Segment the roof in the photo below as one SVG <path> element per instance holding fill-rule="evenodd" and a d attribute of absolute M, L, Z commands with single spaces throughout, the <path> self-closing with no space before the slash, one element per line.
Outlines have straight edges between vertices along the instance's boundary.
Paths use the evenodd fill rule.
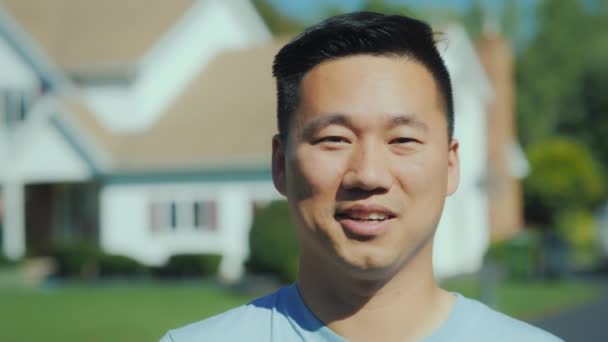
<path fill-rule="evenodd" d="M 1 4 L 25 31 L 33 38 L 55 63 L 65 70 L 76 71 L 86 68 L 121 68 L 132 64 L 146 52 L 193 4 L 195 0 L 103 0 L 54 0 L 50 1 L 28 0 L 0 0 Z"/>
<path fill-rule="evenodd" d="M 90 137 L 97 144 L 109 155 L 112 165 L 112 171 L 130 171 L 192 169 L 202 168 L 268 166 L 270 161 L 272 136 L 277 132 L 275 115 L 276 111 L 275 83 L 271 73 L 272 59 L 282 44 L 274 43 L 263 47 L 231 51 L 220 54 L 197 76 L 153 126 L 140 133 L 121 134 L 110 132 L 99 123 L 89 108 L 76 97 L 64 98 L 63 102 L 68 109 L 71 117 Z"/>

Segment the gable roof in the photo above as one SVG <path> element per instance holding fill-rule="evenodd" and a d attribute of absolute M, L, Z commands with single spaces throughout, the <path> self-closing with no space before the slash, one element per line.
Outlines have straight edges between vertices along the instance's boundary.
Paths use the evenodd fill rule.
<path fill-rule="evenodd" d="M 276 117 L 275 83 L 271 73 L 272 59 L 282 44 L 274 43 L 261 47 L 225 52 L 217 56 L 191 83 L 185 92 L 180 95 L 156 123 L 147 130 L 140 133 L 119 134 L 111 132 L 103 127 L 87 107 L 76 97 L 63 98 L 63 103 L 68 110 L 70 116 L 111 159 L 111 171 L 176 170 L 227 167 L 269 167 L 272 136 L 277 132 Z"/>
<path fill-rule="evenodd" d="M 15 20 L 40 46 L 55 64 L 68 71 L 91 67 L 102 68 L 120 68 L 132 64 L 146 52 L 192 5 L 195 0 L 106 0 L 102 1 L 92 0 L 56 0 L 48 1 L 26 0 L 1 0 L 0 3 Z"/>

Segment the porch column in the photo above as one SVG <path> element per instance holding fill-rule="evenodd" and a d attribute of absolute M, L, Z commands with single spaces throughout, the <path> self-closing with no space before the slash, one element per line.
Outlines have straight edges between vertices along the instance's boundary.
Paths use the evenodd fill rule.
<path fill-rule="evenodd" d="M 6 256 L 10 259 L 16 260 L 22 258 L 25 254 L 26 247 L 25 234 L 25 209 L 24 184 L 17 182 L 8 182 L 3 185 L 4 214 L 3 237 L 3 244 L 2 248 Z"/>
<path fill-rule="evenodd" d="M 223 189 L 218 199 L 219 210 L 218 221 L 224 243 L 223 247 L 222 260 L 220 264 L 219 272 L 220 278 L 227 282 L 234 282 L 239 280 L 245 272 L 244 264 L 248 257 L 249 253 L 249 231 L 252 220 L 252 208 L 248 193 L 242 189 L 229 186 Z"/>

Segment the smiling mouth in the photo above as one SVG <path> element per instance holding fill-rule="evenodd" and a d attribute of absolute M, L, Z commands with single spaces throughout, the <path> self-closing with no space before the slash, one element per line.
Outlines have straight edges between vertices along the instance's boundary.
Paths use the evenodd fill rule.
<path fill-rule="evenodd" d="M 397 216 L 387 208 L 376 206 L 355 206 L 345 210 L 339 211 L 335 214 L 335 219 L 341 226 L 348 237 L 358 240 L 365 241 L 381 235 L 389 228 L 389 222 Z"/>
<path fill-rule="evenodd" d="M 382 222 L 386 220 L 392 218 L 387 215 L 383 215 L 373 214 L 366 217 L 346 214 L 336 214 L 335 216 L 338 221 L 341 220 L 351 220 L 361 222 Z"/>

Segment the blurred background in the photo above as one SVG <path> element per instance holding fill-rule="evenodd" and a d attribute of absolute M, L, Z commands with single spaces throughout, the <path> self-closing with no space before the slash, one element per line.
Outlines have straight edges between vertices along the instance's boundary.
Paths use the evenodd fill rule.
<path fill-rule="evenodd" d="M 0 0 L 0 319 L 1 341 L 125 341 L 156 340 L 168 329 L 213 315 L 294 281 L 297 270 L 297 246 L 284 200 L 273 188 L 270 176 L 270 142 L 275 130 L 275 86 L 271 74 L 272 59 L 279 48 L 307 26 L 332 15 L 357 10 L 411 15 L 429 21 L 437 32 L 438 47 L 451 74 L 454 90 L 457 139 L 461 140 L 462 180 L 458 193 L 448 199 L 435 241 L 435 272 L 444 287 L 478 299 L 499 310 L 542 327 L 569 341 L 607 341 L 608 331 L 602 324 L 608 316 L 608 119 L 608 9 L 607 0 L 434 0 L 322 0 L 308 1 L 268 0 L 106 0 Z"/>

